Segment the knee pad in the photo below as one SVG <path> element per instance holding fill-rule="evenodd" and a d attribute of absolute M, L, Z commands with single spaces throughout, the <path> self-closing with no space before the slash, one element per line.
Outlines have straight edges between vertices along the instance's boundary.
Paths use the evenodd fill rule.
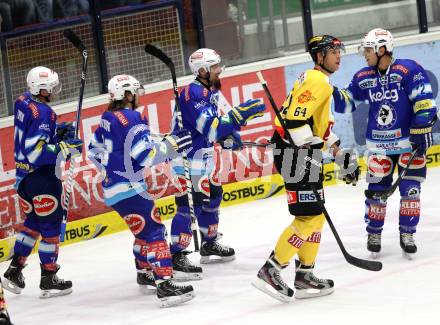
<path fill-rule="evenodd" d="M 423 154 L 422 156 L 415 156 L 408 169 L 406 174 L 403 179 L 416 181 L 422 183 L 426 178 L 427 169 L 426 166 L 426 158 Z M 399 169 L 407 168 L 406 167 L 409 159 L 412 153 L 404 153 L 399 156 L 398 165 L 399 163 Z"/>

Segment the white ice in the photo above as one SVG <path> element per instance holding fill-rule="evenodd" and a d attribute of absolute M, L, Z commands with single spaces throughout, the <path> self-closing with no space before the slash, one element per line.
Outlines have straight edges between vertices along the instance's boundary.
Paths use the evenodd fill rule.
<path fill-rule="evenodd" d="M 316 271 L 317 276 L 335 279 L 336 292 L 329 296 L 305 300 L 296 300 L 288 304 L 279 302 L 255 289 L 250 284 L 272 249 L 279 235 L 292 219 L 287 210 L 286 199 L 282 196 L 222 209 L 220 231 L 224 233 L 223 242 L 235 248 L 237 259 L 231 263 L 204 266 L 204 280 L 193 283 L 197 295 L 195 299 L 183 305 L 169 309 L 160 309 L 156 296 L 143 294 L 136 283 L 134 263 L 131 251 L 133 238 L 128 231 L 61 248 L 59 262 L 62 266 L 59 276 L 73 281 L 74 289 L 72 295 L 44 300 L 39 299 L 39 264 L 37 255 L 32 255 L 24 272 L 27 286 L 20 296 L 6 292 L 6 299 L 15 325 L 40 324 L 91 324 L 184 324 L 188 325 L 205 324 L 300 324 L 399 324 L 437 324 L 440 305 L 440 211 L 439 197 L 440 168 L 428 169 L 428 178 L 422 186 L 422 215 L 416 236 L 416 240 L 419 250 L 415 259 L 410 261 L 402 257 L 398 233 L 398 192 L 390 199 L 383 237 L 381 260 L 385 266 L 381 272 L 369 272 L 349 265 L 344 259 L 328 227 L 324 230 Z M 365 225 L 363 221 L 365 183 L 361 182 L 357 187 L 342 185 L 326 187 L 327 209 L 347 249 L 351 254 L 361 258 L 370 258 L 366 248 Z M 284 270 L 283 277 L 293 286 L 293 265 Z M 3 275 L 8 263 L 1 263 L 0 270 Z M 195 262 L 199 258 L 195 253 L 190 256 Z"/>

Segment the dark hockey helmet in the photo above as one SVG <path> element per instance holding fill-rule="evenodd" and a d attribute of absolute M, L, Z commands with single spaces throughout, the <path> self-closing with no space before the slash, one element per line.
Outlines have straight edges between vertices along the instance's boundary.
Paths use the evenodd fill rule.
<path fill-rule="evenodd" d="M 318 35 L 312 37 L 308 42 L 308 50 L 314 62 L 318 61 L 317 60 L 317 53 L 322 52 L 324 57 L 329 49 L 340 49 L 341 51 L 345 51 L 345 47 L 341 40 L 333 36 L 329 35 Z"/>

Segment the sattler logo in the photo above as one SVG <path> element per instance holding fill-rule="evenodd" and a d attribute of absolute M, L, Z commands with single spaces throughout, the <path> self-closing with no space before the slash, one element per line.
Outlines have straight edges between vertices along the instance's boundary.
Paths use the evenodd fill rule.
<path fill-rule="evenodd" d="M 58 201 L 54 196 L 46 194 L 42 195 L 40 195 L 33 198 L 33 203 L 34 209 L 36 214 L 40 216 L 47 216 L 51 214 L 57 209 L 58 205 Z"/>
<path fill-rule="evenodd" d="M 145 220 L 142 215 L 134 214 L 130 214 L 123 217 L 125 221 L 129 227 L 130 231 L 135 235 L 137 235 L 144 229 L 145 225 Z"/>

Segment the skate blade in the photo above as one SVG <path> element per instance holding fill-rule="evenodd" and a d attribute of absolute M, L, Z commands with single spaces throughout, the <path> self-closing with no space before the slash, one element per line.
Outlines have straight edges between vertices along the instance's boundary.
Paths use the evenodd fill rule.
<path fill-rule="evenodd" d="M 378 259 L 379 255 L 379 252 L 371 252 L 371 254 L 370 254 L 372 259 Z"/>
<path fill-rule="evenodd" d="M 235 260 L 235 255 L 223 257 L 214 255 L 210 255 L 208 256 L 201 256 L 200 260 L 200 264 L 209 264 L 222 263 L 229 262 Z"/>
<path fill-rule="evenodd" d="M 296 289 L 295 294 L 295 298 L 298 299 L 306 299 L 324 296 L 332 294 L 334 292 L 334 288 L 330 288 L 328 289 L 321 289 L 323 290 L 315 289 Z"/>
<path fill-rule="evenodd" d="M 402 250 L 402 256 L 407 259 L 409 260 L 413 260 L 415 257 L 415 253 L 408 253 Z"/>
<path fill-rule="evenodd" d="M 160 299 L 161 304 L 160 305 L 161 308 L 166 308 L 176 306 L 191 300 L 196 297 L 195 296 L 194 292 L 190 292 L 182 295 L 169 297 L 161 298 Z"/>
<path fill-rule="evenodd" d="M 55 297 L 62 296 L 72 293 L 72 288 L 68 288 L 70 289 L 60 290 L 54 289 L 46 290 L 42 290 L 40 294 L 40 299 L 43 299 Z"/>
<path fill-rule="evenodd" d="M 4 278 L 3 281 L 2 285 L 4 289 L 15 294 L 21 294 L 23 288 L 21 288 L 17 286 L 12 282 L 10 281 L 6 278 Z"/>
<path fill-rule="evenodd" d="M 191 273 L 179 271 L 173 271 L 173 280 L 180 282 L 191 281 L 196 281 L 201 280 L 203 279 L 202 274 L 203 273 Z"/>
<path fill-rule="evenodd" d="M 292 301 L 294 297 L 291 297 L 284 295 L 280 293 L 264 281 L 259 278 L 256 279 L 256 280 L 251 283 L 255 288 L 279 301 L 283 302 L 284 303 L 288 303 Z"/>

